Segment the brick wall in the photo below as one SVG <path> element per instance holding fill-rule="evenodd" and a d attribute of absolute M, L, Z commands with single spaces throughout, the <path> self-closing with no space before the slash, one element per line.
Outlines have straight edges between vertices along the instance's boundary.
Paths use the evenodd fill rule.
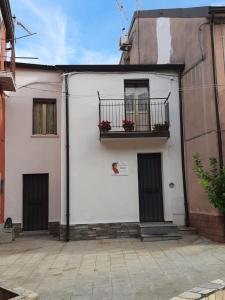
<path fill-rule="evenodd" d="M 197 213 L 191 213 L 189 214 L 190 218 L 190 224 L 191 226 L 196 228 L 199 234 L 211 240 L 218 242 L 225 242 L 225 217 L 223 216 L 219 216 L 209 215 Z"/>

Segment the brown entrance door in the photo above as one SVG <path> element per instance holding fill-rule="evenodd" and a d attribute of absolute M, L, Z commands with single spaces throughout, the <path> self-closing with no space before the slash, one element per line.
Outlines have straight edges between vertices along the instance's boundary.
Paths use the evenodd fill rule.
<path fill-rule="evenodd" d="M 49 185 L 49 174 L 27 174 L 23 176 L 23 230 L 27 231 L 40 230 L 48 230 L 48 219 Z"/>

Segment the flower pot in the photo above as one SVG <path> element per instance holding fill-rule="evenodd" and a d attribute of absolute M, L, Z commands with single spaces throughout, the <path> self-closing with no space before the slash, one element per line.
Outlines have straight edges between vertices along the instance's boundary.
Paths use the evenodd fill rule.
<path fill-rule="evenodd" d="M 112 129 L 111 128 L 110 122 L 111 124 L 111 122 L 106 120 L 102 120 L 104 121 L 101 121 L 98 125 L 100 132 L 103 133 L 107 132 Z"/>
<path fill-rule="evenodd" d="M 155 125 L 155 126 L 153 130 L 155 132 L 167 132 L 169 130 L 169 126 L 166 124 L 162 124 L 160 125 Z"/>
<path fill-rule="evenodd" d="M 127 132 L 131 132 L 135 129 L 134 128 L 128 127 L 124 127 L 124 131 Z"/>
<path fill-rule="evenodd" d="M 100 128 L 100 132 L 103 133 L 110 132 L 108 131 L 112 128 L 108 129 L 110 128 Z"/>

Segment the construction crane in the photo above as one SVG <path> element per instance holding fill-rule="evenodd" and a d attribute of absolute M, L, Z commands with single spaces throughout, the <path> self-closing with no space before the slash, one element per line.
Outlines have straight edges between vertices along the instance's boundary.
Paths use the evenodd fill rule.
<path fill-rule="evenodd" d="M 128 34 L 127 35 L 125 25 L 127 18 L 127 16 L 124 7 L 120 1 L 121 0 L 115 0 L 118 8 L 120 12 L 121 16 L 121 31 L 122 31 L 119 43 L 119 46 L 120 50 L 124 51 L 128 51 L 131 45 L 130 46 Z"/>
<path fill-rule="evenodd" d="M 137 11 L 143 10 L 143 6 L 141 0 L 135 0 L 137 9 Z"/>
<path fill-rule="evenodd" d="M 125 25 L 127 18 L 127 17 L 124 7 L 120 1 L 121 0 L 114 0 L 116 1 L 116 5 L 117 5 L 119 12 L 120 10 L 121 18 L 121 31 L 123 32 L 125 29 Z"/>

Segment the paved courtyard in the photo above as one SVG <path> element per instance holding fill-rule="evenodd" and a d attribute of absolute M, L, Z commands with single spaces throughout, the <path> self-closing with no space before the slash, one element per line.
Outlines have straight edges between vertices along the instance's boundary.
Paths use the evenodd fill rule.
<path fill-rule="evenodd" d="M 167 299 L 199 284 L 212 280 L 225 277 L 225 245 L 213 243 L 195 236 L 190 236 L 178 241 L 148 242 L 141 242 L 135 239 L 84 241 L 64 243 L 45 236 L 19 238 L 12 244 L 0 245 L 0 284 L 12 287 L 22 286 L 28 289 L 38 292 L 42 299 L 66 300 L 81 299 L 85 300 L 94 299 L 99 300 L 103 299 L 108 300 L 130 299 L 147 300 L 145 299 L 162 300 Z"/>

